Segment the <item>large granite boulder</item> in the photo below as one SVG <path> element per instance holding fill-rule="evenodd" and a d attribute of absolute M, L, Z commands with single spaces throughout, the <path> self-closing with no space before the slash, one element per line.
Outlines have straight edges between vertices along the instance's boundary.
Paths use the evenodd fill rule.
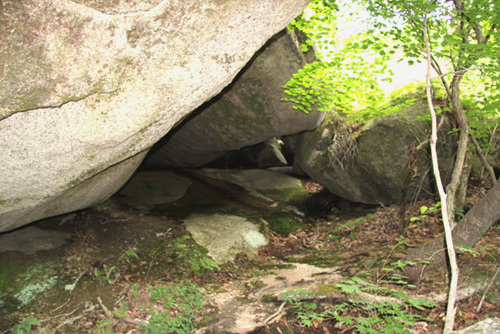
<path fill-rule="evenodd" d="M 141 162 L 149 149 L 175 125 L 204 102 L 217 94 L 229 83 L 262 45 L 302 11 L 309 0 L 215 1 L 195 0 L 191 1 L 169 0 L 130 1 L 62 0 L 4 0 L 0 5 L 0 129 L 0 231 L 6 231 L 39 219 L 91 206 L 107 198 L 122 186 Z M 228 117 L 227 122 L 236 121 Z"/>
<path fill-rule="evenodd" d="M 395 115 L 379 117 L 366 124 L 357 137 L 350 133 L 340 132 L 336 129 L 336 121 L 326 119 L 317 131 L 302 134 L 296 149 L 294 168 L 297 173 L 304 172 L 315 181 L 323 184 L 332 193 L 350 201 L 371 204 L 387 204 L 399 202 L 402 197 L 403 189 L 407 188 L 405 198 L 410 200 L 419 195 L 433 193 L 435 188 L 428 145 L 416 154 L 416 164 L 411 156 L 412 148 L 422 142 L 430 131 L 430 121 L 422 119 L 428 112 L 427 105 L 421 100 L 412 106 L 404 109 Z M 438 135 L 438 147 L 439 161 L 442 172 L 442 177 L 445 181 L 451 174 L 455 149 L 452 136 L 448 133 L 451 129 L 451 125 L 444 125 Z M 408 170 L 410 160 L 412 167 Z"/>
<path fill-rule="evenodd" d="M 216 97 L 202 106 L 154 147 L 144 164 L 152 168 L 185 167 L 198 167 L 220 158 L 227 152 L 264 142 L 270 138 L 293 134 L 316 128 L 324 117 L 323 113 L 313 112 L 307 115 L 300 111 L 292 109 L 293 103 L 281 101 L 285 96 L 282 87 L 290 78 L 295 73 L 309 61 L 314 60 L 314 55 L 305 55 L 300 49 L 300 36 L 285 30 L 275 36 L 260 50 L 231 84 Z"/>

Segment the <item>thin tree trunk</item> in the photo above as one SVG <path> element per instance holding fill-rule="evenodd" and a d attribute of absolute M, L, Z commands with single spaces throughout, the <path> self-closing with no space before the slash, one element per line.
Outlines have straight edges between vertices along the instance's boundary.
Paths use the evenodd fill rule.
<path fill-rule="evenodd" d="M 466 199 L 468 184 L 468 182 L 472 168 L 470 159 L 470 153 L 466 154 L 466 158 L 459 186 L 457 190 L 456 201 L 455 208 L 456 206 L 456 212 L 463 212 L 464 210 Z"/>
<path fill-rule="evenodd" d="M 456 310 L 455 305 L 457 293 L 459 271 L 457 266 L 455 250 L 452 237 L 452 228 L 450 220 L 448 207 L 447 194 L 444 189 L 439 170 L 437 150 L 436 146 L 437 140 L 437 118 L 432 101 L 431 84 L 431 53 L 428 40 L 427 21 L 425 17 L 423 31 L 427 57 L 427 72 L 426 85 L 427 99 L 432 118 L 432 133 L 430 142 L 434 175 L 436 180 L 437 185 L 442 204 L 442 216 L 445 235 L 446 247 L 451 269 L 451 279 L 448 296 L 447 310 L 444 328 L 444 334 L 451 333 L 453 330 Z"/>
<path fill-rule="evenodd" d="M 452 81 L 452 94 L 451 98 L 452 102 L 452 110 L 458 125 L 459 131 L 459 136 L 455 164 L 450 182 L 446 188 L 447 198 L 448 214 L 451 220 L 452 227 L 455 225 L 455 215 L 456 209 L 455 202 L 457 189 L 459 188 L 464 164 L 466 156 L 469 133 L 469 125 L 466 117 L 463 111 L 460 99 L 459 88 L 460 82 L 462 78 L 462 74 L 456 73 Z"/>
<path fill-rule="evenodd" d="M 464 114 L 460 97 L 460 83 L 465 73 L 463 69 L 466 68 L 465 63 L 470 60 L 457 58 L 457 63 L 453 65 L 454 67 L 454 74 L 451 83 L 451 94 L 452 112 L 459 129 L 459 137 L 454 168 L 452 174 L 450 183 L 446 187 L 448 209 L 448 213 L 451 220 L 452 228 L 455 224 L 455 214 L 456 210 L 455 203 L 457 189 L 459 188 L 463 168 L 465 161 L 470 127 L 466 115 Z M 454 0 L 453 2 L 458 14 L 464 19 L 464 2 L 461 0 Z M 460 32 L 464 33 L 462 37 L 462 44 L 466 45 L 469 44 L 468 38 L 468 34 L 465 34 L 467 28 L 463 25 L 465 20 L 460 20 Z"/>

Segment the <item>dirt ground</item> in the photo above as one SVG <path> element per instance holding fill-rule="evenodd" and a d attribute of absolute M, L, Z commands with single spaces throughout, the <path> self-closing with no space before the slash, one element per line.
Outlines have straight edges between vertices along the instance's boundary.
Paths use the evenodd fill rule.
<path fill-rule="evenodd" d="M 416 217 L 403 238 L 399 231 L 399 207 L 337 206 L 339 200 L 327 194 L 320 185 L 308 181 L 307 186 L 310 196 L 300 209 L 305 212 L 305 226 L 287 235 L 275 234 L 254 259 L 241 256 L 232 262 L 217 266 L 206 257 L 206 251 L 194 243 L 179 217 L 172 213 L 174 208 L 185 210 L 190 208 L 186 199 L 160 207 L 147 213 L 117 205 L 112 201 L 68 216 L 52 218 L 36 224 L 42 229 L 56 229 L 70 234 L 71 238 L 64 246 L 28 255 L 20 252 L 0 252 L 0 285 L 4 297 L 0 307 L 0 333 L 222 333 L 220 325 L 229 320 L 233 327 L 241 323 L 241 333 L 245 328 L 242 314 L 229 314 L 241 311 L 242 305 L 253 311 L 261 324 L 246 332 L 258 333 L 359 333 L 359 326 L 330 317 L 310 315 L 326 313 L 337 305 L 348 303 L 340 315 L 357 319 L 375 317 L 336 289 L 324 294 L 291 300 L 281 299 L 275 293 L 263 293 L 270 276 L 274 282 L 287 279 L 284 272 L 295 264 L 320 268 L 309 276 L 322 280 L 322 287 L 334 274 L 341 279 L 360 278 L 371 284 L 405 292 L 411 296 L 425 296 L 438 302 L 435 307 L 421 309 L 406 305 L 403 311 L 422 317 L 408 330 L 413 333 L 441 333 L 446 306 L 440 299 L 445 295 L 448 278 L 446 267 L 424 273 L 414 287 L 390 278 L 407 251 L 442 233 L 438 210 L 423 217 L 420 213 L 421 206 L 433 207 L 436 203 L 430 199 L 420 201 L 410 206 L 406 214 L 408 218 Z M 473 249 L 458 255 L 460 274 L 459 285 L 463 291 L 475 286 L 458 303 L 455 329 L 464 328 L 482 319 L 500 316 L 498 282 L 485 292 L 499 266 L 500 227 L 497 222 Z M 30 264 L 40 264 L 52 269 L 41 274 L 42 278 L 57 277 L 57 283 L 34 297 L 26 306 L 13 304 L 6 296 L 20 290 L 16 275 Z M 204 185 L 195 185 L 193 193 L 200 206 L 207 206 L 217 198 Z M 248 212 L 248 207 L 232 195 L 223 197 L 224 207 Z M 279 209 L 281 204 L 273 206 L 252 198 L 252 210 L 270 211 Z M 470 206 L 485 192 L 484 187 L 478 186 L 471 190 L 468 199 Z M 299 279 L 292 284 L 305 283 Z M 221 295 L 226 298 L 222 307 Z"/>

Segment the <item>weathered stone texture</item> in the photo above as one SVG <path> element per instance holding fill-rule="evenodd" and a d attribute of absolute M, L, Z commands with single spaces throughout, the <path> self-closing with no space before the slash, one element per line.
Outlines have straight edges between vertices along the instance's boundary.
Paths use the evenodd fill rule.
<path fill-rule="evenodd" d="M 159 168 L 172 167 L 199 167 L 220 157 L 226 152 L 236 150 L 266 141 L 271 137 L 289 135 L 316 128 L 325 115 L 314 111 L 307 115 L 300 111 L 292 109 L 293 103 L 281 101 L 286 96 L 282 87 L 296 72 L 306 64 L 306 56 L 300 49 L 297 36 L 289 32 L 282 31 L 271 39 L 254 57 L 232 83 L 220 94 L 197 110 L 177 128 L 170 133 L 156 145 L 146 163 L 151 167 Z"/>
<path fill-rule="evenodd" d="M 325 121 L 318 131 L 303 134 L 297 148 L 294 164 L 295 171 L 303 171 L 315 181 L 324 184 L 327 189 L 334 194 L 351 201 L 372 204 L 387 204 L 399 202 L 402 197 L 406 177 L 410 178 L 407 191 L 408 200 L 415 196 L 433 193 L 435 189 L 429 154 L 427 146 L 417 154 L 417 164 L 407 173 L 412 145 L 418 146 L 426 137 L 430 130 L 430 122 L 421 119 L 427 112 L 427 107 L 422 101 L 416 104 L 403 110 L 397 115 L 379 117 L 366 124 L 360 134 L 355 139 L 351 133 L 338 133 L 333 122 Z M 451 174 L 454 152 L 453 137 L 447 133 L 452 129 L 448 123 L 444 125 L 439 134 L 438 150 L 440 155 L 440 166 L 442 170 L 442 178 L 446 180 Z"/>
<path fill-rule="evenodd" d="M 123 185 L 152 145 L 190 112 L 222 90 L 262 45 L 302 11 L 309 0 L 215 1 L 197 0 L 131 1 L 4 0 L 0 5 L 0 142 L 0 231 L 8 230 L 45 217 L 87 207 L 106 198 Z"/>

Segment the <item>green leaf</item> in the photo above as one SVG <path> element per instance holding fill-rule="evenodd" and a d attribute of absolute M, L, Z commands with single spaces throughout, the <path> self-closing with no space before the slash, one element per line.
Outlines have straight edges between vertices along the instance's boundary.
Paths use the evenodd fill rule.
<path fill-rule="evenodd" d="M 122 310 L 116 310 L 115 309 L 114 314 L 120 317 L 124 317 L 126 316 L 126 312 Z"/>

